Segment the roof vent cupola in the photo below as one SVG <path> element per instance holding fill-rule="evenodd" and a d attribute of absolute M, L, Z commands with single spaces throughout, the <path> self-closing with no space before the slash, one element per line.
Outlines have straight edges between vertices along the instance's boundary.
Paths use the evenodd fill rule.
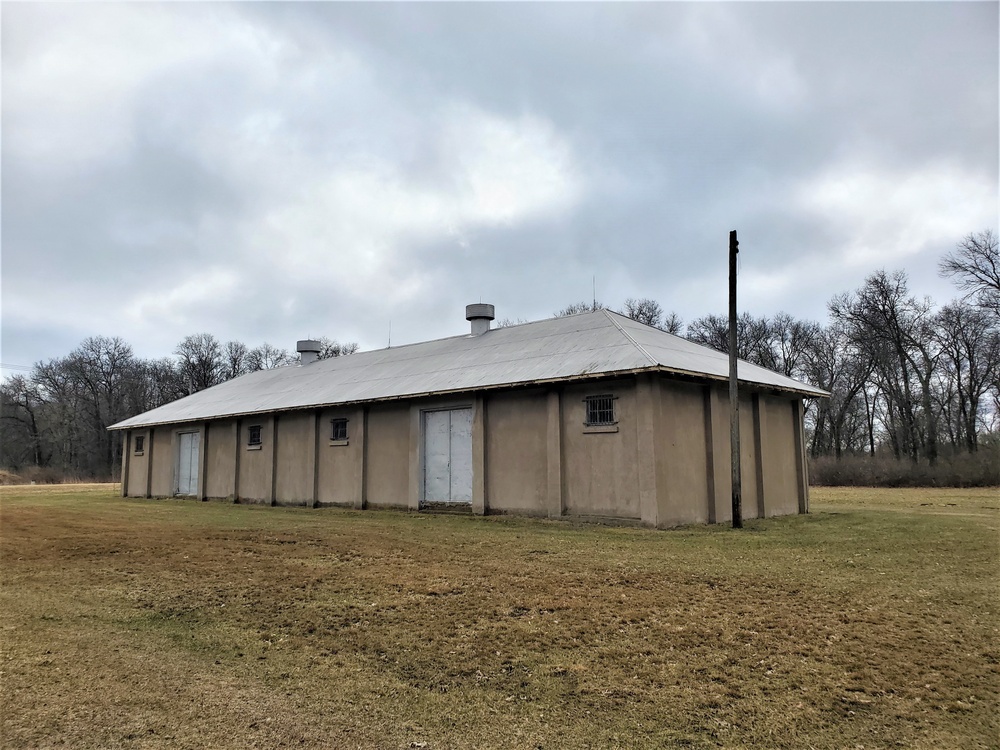
<path fill-rule="evenodd" d="M 495 318 L 495 309 L 493 304 L 479 303 L 477 304 L 471 304 L 466 306 L 466 318 L 471 324 L 471 335 L 480 335 L 490 330 L 491 323 Z"/>
<path fill-rule="evenodd" d="M 296 349 L 300 356 L 300 364 L 304 366 L 312 363 L 318 360 L 321 349 L 321 345 L 319 341 L 313 340 L 298 340 Z"/>

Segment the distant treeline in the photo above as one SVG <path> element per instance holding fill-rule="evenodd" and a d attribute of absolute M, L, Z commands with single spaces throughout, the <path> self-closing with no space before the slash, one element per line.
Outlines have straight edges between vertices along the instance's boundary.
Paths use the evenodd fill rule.
<path fill-rule="evenodd" d="M 738 357 L 831 392 L 831 398 L 808 401 L 806 414 L 810 457 L 887 456 L 905 464 L 898 471 L 953 484 L 952 474 L 938 467 L 940 457 L 948 458 L 949 467 L 988 464 L 996 453 L 1000 427 L 1000 261 L 996 234 L 989 230 L 969 235 L 939 262 L 939 273 L 952 279 L 963 295 L 942 307 L 910 293 L 906 273 L 880 270 L 870 275 L 859 289 L 837 295 L 828 302 L 828 324 L 797 320 L 782 312 L 770 318 L 742 313 L 737 326 Z M 675 313 L 666 313 L 654 299 L 627 299 L 620 313 L 728 354 L 728 317 L 710 314 L 685 325 Z M 958 454 L 977 454 L 985 441 L 993 450 L 982 462 L 957 462 L 950 459 Z M 888 477 L 898 470 L 875 472 L 871 461 L 850 465 L 865 466 L 851 477 Z M 605 306 L 597 302 L 571 304 L 555 314 L 565 315 Z M 839 476 L 824 465 L 823 475 L 833 481 Z"/>
<path fill-rule="evenodd" d="M 204 333 L 186 336 L 175 348 L 173 358 L 147 359 L 136 357 L 131 346 L 121 338 L 89 337 L 67 356 L 35 364 L 28 376 L 13 376 L 0 385 L 0 414 L 4 438 L 0 444 L 0 468 L 44 480 L 60 480 L 64 477 L 83 479 L 109 479 L 117 476 L 121 458 L 121 433 L 106 431 L 111 424 L 247 373 L 297 363 L 298 355 L 265 343 L 252 349 L 240 341 L 219 342 L 212 334 Z M 321 338 L 320 359 L 354 353 L 359 345 Z"/>
<path fill-rule="evenodd" d="M 771 318 L 742 313 L 737 326 L 738 357 L 831 392 L 831 398 L 807 401 L 808 448 L 818 480 L 833 483 L 906 483 L 900 475 L 924 483 L 995 483 L 994 457 L 1000 445 L 1000 266 L 996 235 L 989 230 L 969 235 L 940 261 L 939 271 L 954 280 L 963 296 L 941 307 L 910 293 L 906 273 L 880 270 L 870 275 L 859 289 L 837 295 L 828 302 L 829 318 L 825 325 L 779 313 Z M 222 344 L 209 333 L 185 337 L 169 359 L 143 360 L 135 357 L 130 346 L 119 338 L 91 337 L 65 357 L 36 364 L 29 375 L 11 377 L 0 386 L 3 432 L 0 466 L 16 472 L 47 469 L 55 476 L 110 478 L 120 464 L 120 433 L 108 434 L 107 425 L 248 372 L 295 363 L 297 356 L 265 344 L 251 350 L 239 341 Z M 627 299 L 620 313 L 728 354 L 728 319 L 722 315 L 706 315 L 687 324 L 652 299 Z M 323 358 L 353 353 L 358 346 L 323 339 Z M 562 316 L 607 306 L 596 301 L 569 305 L 555 313 Z M 500 320 L 500 327 L 523 321 Z M 847 465 L 859 468 L 845 474 Z"/>

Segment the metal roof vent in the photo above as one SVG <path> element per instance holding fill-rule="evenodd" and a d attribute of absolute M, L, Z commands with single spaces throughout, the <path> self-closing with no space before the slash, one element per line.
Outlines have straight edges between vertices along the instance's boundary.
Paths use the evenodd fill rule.
<path fill-rule="evenodd" d="M 472 335 L 480 335 L 490 330 L 490 325 L 495 317 L 495 309 L 493 304 L 479 303 L 477 304 L 471 304 L 466 306 L 466 319 L 471 322 L 471 331 Z"/>
<path fill-rule="evenodd" d="M 318 360 L 321 349 L 321 345 L 319 341 L 313 340 L 298 340 L 296 349 L 300 356 L 300 365 L 304 366 L 312 363 Z"/>

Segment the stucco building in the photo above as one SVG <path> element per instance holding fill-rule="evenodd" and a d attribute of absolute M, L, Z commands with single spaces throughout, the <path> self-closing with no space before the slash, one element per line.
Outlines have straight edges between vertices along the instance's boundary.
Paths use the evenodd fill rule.
<path fill-rule="evenodd" d="M 443 504 L 477 513 L 628 519 L 658 527 L 731 519 L 728 356 L 605 310 L 491 330 L 492 305 L 470 305 L 466 311 L 473 330 L 465 335 L 316 361 L 314 342 L 300 342 L 302 365 L 256 372 L 199 392 L 112 426 L 127 431 L 122 471 L 122 493 L 134 497 L 185 496 L 267 504 L 419 509 Z M 826 396 L 824 391 L 740 361 L 743 507 L 744 518 L 807 512 L 808 490 L 803 426 L 803 398 Z"/>

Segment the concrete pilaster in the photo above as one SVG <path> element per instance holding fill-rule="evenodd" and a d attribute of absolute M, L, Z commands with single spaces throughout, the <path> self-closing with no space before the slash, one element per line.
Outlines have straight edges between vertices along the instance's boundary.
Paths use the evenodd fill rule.
<path fill-rule="evenodd" d="M 796 449 L 796 473 L 798 496 L 798 505 L 799 513 L 809 513 L 809 505 L 808 465 L 804 431 L 804 413 L 802 401 L 798 399 L 792 402 L 792 415 Z"/>
<path fill-rule="evenodd" d="M 715 466 L 717 459 L 714 447 L 713 410 L 712 385 L 702 387 L 704 428 L 706 459 L 706 474 L 707 502 L 706 517 L 709 524 L 718 522 L 717 513 L 717 494 L 715 484 Z"/>
<path fill-rule="evenodd" d="M 421 437 L 422 427 L 422 412 L 418 405 L 412 405 L 410 409 L 409 463 L 409 473 L 407 507 L 415 512 L 419 510 L 423 492 Z"/>
<path fill-rule="evenodd" d="M 234 503 L 238 503 L 240 499 L 240 484 L 241 458 L 243 447 L 241 441 L 241 435 L 242 419 L 236 419 L 234 425 L 235 467 L 234 471 L 233 496 Z"/>
<path fill-rule="evenodd" d="M 145 497 L 150 498 L 153 496 L 152 491 L 152 481 L 154 462 L 154 439 L 155 427 L 150 427 L 147 439 L 148 445 L 145 451 L 146 455 Z"/>
<path fill-rule="evenodd" d="M 767 438 L 766 425 L 766 416 L 764 411 L 761 407 L 759 394 L 753 393 L 752 399 L 753 435 L 754 445 L 757 505 L 757 518 L 766 518 L 764 463 L 764 452 Z"/>
<path fill-rule="evenodd" d="M 485 515 L 488 505 L 487 489 L 486 434 L 488 416 L 486 402 L 486 398 L 478 394 L 474 399 L 472 421 L 472 467 L 473 481 L 471 505 L 472 514 Z"/>
<path fill-rule="evenodd" d="M 659 402 L 658 383 L 653 375 L 646 374 L 637 375 L 636 391 L 637 401 L 636 406 L 637 458 L 639 501 L 641 520 L 646 524 L 656 527 L 661 521 L 656 479 L 658 454 L 657 425 L 659 421 Z M 669 487 L 663 487 L 662 492 L 669 493 Z"/>
<path fill-rule="evenodd" d="M 277 469 L 278 459 L 279 419 L 277 413 L 271 417 L 271 451 L 270 474 L 270 505 L 274 507 L 277 503 Z"/>
<path fill-rule="evenodd" d="M 367 504 L 368 472 L 368 419 L 369 411 L 367 407 L 363 407 L 361 414 L 360 427 L 359 433 L 357 438 L 360 442 L 359 451 L 360 459 L 362 463 L 360 475 L 361 477 L 359 492 L 354 501 L 354 507 L 360 510 L 365 508 Z"/>
<path fill-rule="evenodd" d="M 561 394 L 559 390 L 552 390 L 547 393 L 547 424 L 546 433 L 547 475 L 546 510 L 548 516 L 554 518 L 562 517 L 564 510 L 563 478 L 562 473 Z"/>
<path fill-rule="evenodd" d="M 208 449 L 209 431 L 207 422 L 203 422 L 199 430 L 200 436 L 199 470 L 198 487 L 198 499 L 202 501 L 207 499 L 206 489 L 207 485 L 208 459 Z"/>
<path fill-rule="evenodd" d="M 732 521 L 732 455 L 730 439 L 729 395 L 719 386 L 709 386 L 709 401 L 711 432 L 707 439 L 711 446 L 713 479 L 711 486 L 714 491 L 714 519 L 716 523 Z"/>
<path fill-rule="evenodd" d="M 319 458 L 321 427 L 320 423 L 321 417 L 321 410 L 316 410 L 313 417 L 312 424 L 312 449 L 312 483 L 311 500 L 306 504 L 310 507 L 318 507 L 319 497 Z"/>
<path fill-rule="evenodd" d="M 122 454 L 121 481 L 121 497 L 128 497 L 128 492 L 130 461 L 130 455 L 132 451 L 132 432 L 127 429 L 124 433 L 124 438 Z"/>

